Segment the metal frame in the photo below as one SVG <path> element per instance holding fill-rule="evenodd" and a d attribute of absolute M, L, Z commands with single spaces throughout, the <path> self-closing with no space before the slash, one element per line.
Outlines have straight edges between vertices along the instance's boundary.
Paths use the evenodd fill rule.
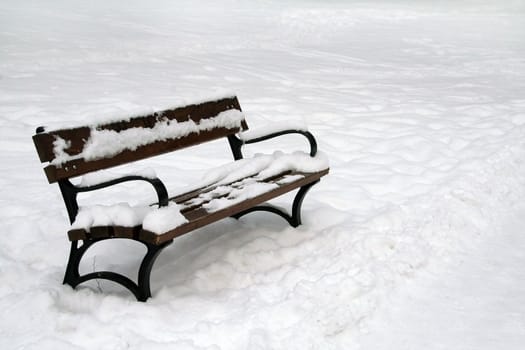
<path fill-rule="evenodd" d="M 82 258 L 88 249 L 95 243 L 112 238 L 112 237 L 103 238 L 83 240 L 83 243 L 79 248 L 78 241 L 71 242 L 71 248 L 69 258 L 63 283 L 69 285 L 74 288 L 78 285 L 89 280 L 96 279 L 103 279 L 112 281 L 121 285 L 131 291 L 138 301 L 144 302 L 151 296 L 150 281 L 150 277 L 152 268 L 156 259 L 162 250 L 167 246 L 172 243 L 172 240 L 159 245 L 154 245 L 140 240 L 136 240 L 146 246 L 147 251 L 141 263 L 138 273 L 137 284 L 129 278 L 121 274 L 109 271 L 97 271 L 83 275 L 79 274 L 79 265 Z"/>
<path fill-rule="evenodd" d="M 145 301 L 151 296 L 150 283 L 150 276 L 152 268 L 156 259 L 162 250 L 167 246 L 172 243 L 172 240 L 159 245 L 156 245 L 140 240 L 137 236 L 132 239 L 146 245 L 147 251 L 139 267 L 137 283 L 125 276 L 114 272 L 106 271 L 98 271 L 83 275 L 80 275 L 79 270 L 80 261 L 86 252 L 93 244 L 114 237 L 106 237 L 104 238 L 92 238 L 84 239 L 81 246 L 78 245 L 78 241 L 72 241 L 63 284 L 67 284 L 74 288 L 78 285 L 92 279 L 104 279 L 112 281 L 121 285 L 131 291 L 138 301 Z M 59 185 L 71 223 L 73 223 L 78 213 L 79 209 L 77 199 L 78 193 L 92 191 L 108 187 L 117 184 L 130 181 L 145 181 L 151 184 L 156 192 L 159 203 L 159 207 L 167 206 L 169 201 L 168 197 L 168 193 L 165 186 L 159 178 L 148 178 L 136 175 L 130 175 L 116 179 L 90 186 L 76 186 L 68 180 L 60 180 Z"/>
<path fill-rule="evenodd" d="M 132 181 L 146 181 L 152 185 L 157 194 L 159 207 L 167 206 L 169 202 L 167 189 L 161 180 L 157 178 L 148 178 L 137 175 L 130 175 L 89 186 L 76 186 L 67 179 L 58 181 L 59 186 L 64 200 L 71 224 L 73 223 L 78 213 L 78 206 L 77 197 L 78 193 L 93 191 L 121 183 Z"/>
<path fill-rule="evenodd" d="M 235 160 L 243 159 L 242 148 L 244 145 L 251 144 L 264 141 L 280 136 L 288 134 L 299 134 L 307 138 L 310 146 L 310 156 L 313 157 L 317 154 L 317 143 L 315 137 L 308 131 L 298 130 L 295 129 L 291 130 L 284 130 L 259 137 L 251 139 L 241 139 L 234 135 L 228 136 L 228 140 Z"/>
<path fill-rule="evenodd" d="M 318 180 L 301 187 L 297 193 L 294 199 L 292 207 L 292 215 L 290 215 L 280 208 L 268 204 L 256 206 L 245 210 L 232 216 L 233 218 L 238 219 L 243 216 L 249 213 L 256 211 L 264 211 L 273 213 L 278 215 L 285 219 L 291 226 L 295 228 L 302 224 L 301 213 L 301 209 L 303 200 L 310 188 L 316 184 L 321 180 Z"/>

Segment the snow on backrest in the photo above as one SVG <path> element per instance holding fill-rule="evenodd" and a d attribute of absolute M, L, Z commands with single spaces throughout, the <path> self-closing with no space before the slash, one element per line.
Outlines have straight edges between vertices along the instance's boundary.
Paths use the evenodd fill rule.
<path fill-rule="evenodd" d="M 236 97 L 227 97 L 219 100 L 179 107 L 143 116 L 131 117 L 125 120 L 50 131 L 39 128 L 33 137 L 41 162 L 50 162 L 45 171 L 50 183 L 102 169 L 138 160 L 234 134 L 247 128 L 244 117 Z"/>

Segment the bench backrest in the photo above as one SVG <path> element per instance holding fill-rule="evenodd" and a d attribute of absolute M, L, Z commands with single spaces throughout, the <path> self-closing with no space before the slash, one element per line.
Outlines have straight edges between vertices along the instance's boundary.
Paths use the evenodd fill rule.
<path fill-rule="evenodd" d="M 51 183 L 103 169 L 127 163 L 228 136 L 248 128 L 236 97 L 227 97 L 219 100 L 190 105 L 142 116 L 101 124 L 49 131 L 42 127 L 38 128 L 33 140 L 41 162 L 50 162 L 44 169 L 49 182 Z"/>

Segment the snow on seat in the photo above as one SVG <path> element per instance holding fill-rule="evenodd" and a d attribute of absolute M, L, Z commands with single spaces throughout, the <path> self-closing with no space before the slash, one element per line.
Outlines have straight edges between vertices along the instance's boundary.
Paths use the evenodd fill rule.
<path fill-rule="evenodd" d="M 44 169 L 49 183 L 58 182 L 72 225 L 68 235 L 72 245 L 63 283 L 75 286 L 91 279 L 104 278 L 120 284 L 129 289 L 139 301 L 146 301 L 151 295 L 149 279 L 152 267 L 158 254 L 178 236 L 227 217 L 237 218 L 254 211 L 265 211 L 279 215 L 294 227 L 301 225 L 301 205 L 307 191 L 329 172 L 328 161 L 317 153 L 317 142 L 303 125 L 293 129 L 272 129 L 268 134 L 259 132 L 243 133 L 248 127 L 236 96 L 227 96 L 219 99 L 175 108 L 143 116 L 135 116 L 76 127 L 48 131 L 43 127 L 38 128 L 33 140 L 41 161 L 49 163 Z M 82 180 L 77 186 L 71 182 L 72 178 L 162 154 L 217 139 L 227 139 L 235 161 L 207 173 L 201 182 L 185 193 L 170 198 L 164 183 L 151 171 L 116 177 L 102 177 L 102 181 Z M 137 282 L 115 272 L 101 271 L 80 275 L 78 267 L 84 254 L 94 243 L 110 238 L 129 238 L 140 242 L 148 248 L 139 269 Z M 79 193 L 97 190 L 128 181 L 145 181 L 152 185 L 159 201 L 152 205 L 132 207 L 126 202 L 108 206 L 97 205 L 79 208 L 77 197 Z M 272 139 L 285 134 L 298 134 L 307 138 L 311 152 L 279 153 L 261 155 L 245 160 L 241 151 L 244 145 Z M 276 197 L 298 189 L 293 201 L 291 214 L 266 202 Z"/>
<path fill-rule="evenodd" d="M 272 155 L 258 155 L 251 159 L 243 159 L 212 170 L 205 174 L 201 185 L 197 188 L 171 198 L 168 207 L 142 206 L 131 207 L 126 202 L 108 206 L 96 206 L 81 208 L 68 234 L 71 240 L 106 237 L 132 238 L 137 235 L 144 241 L 159 244 L 197 228 L 240 212 L 246 207 L 245 201 L 250 201 L 250 208 L 267 200 L 311 182 L 327 173 L 328 163 L 325 157 L 319 155 L 312 157 L 303 152 L 288 154 L 277 152 Z"/>

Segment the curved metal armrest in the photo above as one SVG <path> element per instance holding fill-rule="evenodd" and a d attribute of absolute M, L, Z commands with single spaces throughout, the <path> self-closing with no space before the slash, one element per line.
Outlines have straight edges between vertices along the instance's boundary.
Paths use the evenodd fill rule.
<path fill-rule="evenodd" d="M 71 223 L 74 221 L 78 212 L 77 194 L 83 192 L 88 192 L 112 186 L 121 183 L 131 181 L 146 181 L 152 185 L 157 194 L 159 206 L 160 207 L 168 206 L 169 200 L 167 189 L 161 180 L 157 178 L 149 178 L 137 175 L 129 175 L 99 183 L 95 185 L 87 186 L 76 186 L 68 180 L 62 180 L 58 182 L 63 196 Z"/>
<path fill-rule="evenodd" d="M 159 202 L 159 207 L 167 206 L 169 201 L 167 189 L 161 180 L 157 178 L 149 178 L 138 175 L 128 175 L 120 178 L 115 179 L 100 183 L 95 185 L 87 186 L 74 186 L 77 193 L 83 192 L 87 192 L 96 190 L 112 186 L 121 183 L 131 181 L 145 181 L 151 184 L 156 192 Z"/>
<path fill-rule="evenodd" d="M 234 139 L 230 138 L 230 145 L 234 154 L 235 159 L 241 159 L 242 157 L 241 149 L 242 145 L 255 143 L 268 140 L 276 137 L 288 134 L 298 134 L 302 135 L 307 138 L 310 145 L 310 156 L 313 157 L 317 154 L 317 143 L 314 136 L 308 131 L 291 129 L 292 130 L 284 130 L 268 134 L 263 136 L 257 137 L 250 139 L 240 139 L 236 137 Z"/>

